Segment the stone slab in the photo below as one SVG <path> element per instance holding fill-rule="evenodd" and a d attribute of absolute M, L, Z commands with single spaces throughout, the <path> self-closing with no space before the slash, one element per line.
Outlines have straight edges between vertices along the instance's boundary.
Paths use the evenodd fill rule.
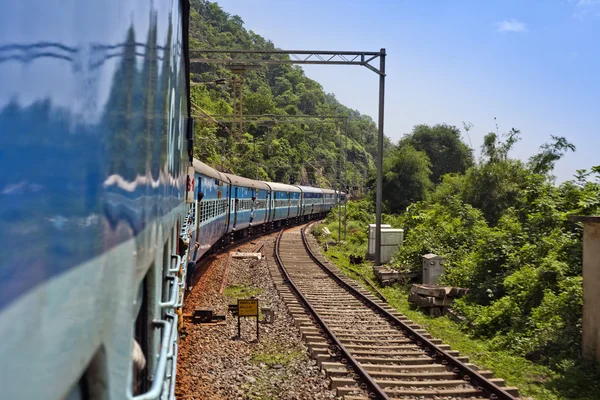
<path fill-rule="evenodd" d="M 260 260 L 262 259 L 262 255 L 261 253 L 257 253 L 237 252 L 233 252 L 231 253 L 230 253 L 232 258 L 245 259 L 251 259 Z"/>

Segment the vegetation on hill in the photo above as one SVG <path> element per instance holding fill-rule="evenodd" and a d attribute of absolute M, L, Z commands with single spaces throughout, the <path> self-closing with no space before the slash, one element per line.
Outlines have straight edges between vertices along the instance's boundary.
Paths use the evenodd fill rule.
<path fill-rule="evenodd" d="M 348 116 L 347 120 L 327 119 L 323 120 L 307 119 L 300 122 L 281 122 L 273 126 L 259 122 L 245 122 L 242 137 L 231 134 L 231 123 L 224 123 L 227 129 L 208 119 L 198 119 L 195 130 L 195 155 L 215 168 L 252 178 L 333 187 L 340 160 L 344 158 L 343 151 L 347 146 L 347 185 L 364 187 L 369 173 L 374 167 L 377 139 L 377 127 L 372 119 L 339 103 L 332 94 L 325 93 L 319 83 L 306 77 L 301 67 L 288 65 L 271 65 L 243 73 L 243 114 L 248 115 L 265 115 L 316 116 L 335 115 Z M 217 4 L 202 0 L 191 0 L 190 49 L 238 49 L 275 50 L 274 44 L 252 31 L 246 30 L 240 17 L 226 13 Z M 233 101 L 232 72 L 221 64 L 192 64 L 192 80 L 198 82 L 209 82 L 225 78 L 227 85 L 201 84 L 192 87 L 192 102 L 203 113 L 214 115 L 231 115 Z"/>
<path fill-rule="evenodd" d="M 519 132 L 513 129 L 502 142 L 494 133 L 485 138 L 482 160 L 462 174 L 446 174 L 426 200 L 411 205 L 395 222 L 406 230 L 405 243 L 395 258 L 399 268 L 420 270 L 421 255 L 432 252 L 446 257 L 445 281 L 450 284 L 470 288 L 470 295 L 457 303 L 457 308 L 464 313 L 474 334 L 492 339 L 500 347 L 509 348 L 532 359 L 555 363 L 565 358 L 576 358 L 580 350 L 582 294 L 581 279 L 581 225 L 568 220 L 568 215 L 587 215 L 600 212 L 600 184 L 587 171 L 579 171 L 578 179 L 556 186 L 550 174 L 554 163 L 566 151 L 575 149 L 563 138 L 554 138 L 526 163 L 510 158 L 508 153 L 519 137 Z M 590 172 L 600 178 L 597 166 Z"/>

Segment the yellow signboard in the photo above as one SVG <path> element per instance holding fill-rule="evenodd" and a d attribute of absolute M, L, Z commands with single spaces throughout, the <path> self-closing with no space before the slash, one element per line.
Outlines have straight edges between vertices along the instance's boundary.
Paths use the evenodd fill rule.
<path fill-rule="evenodd" d="M 238 299 L 238 315 L 241 317 L 245 317 L 254 316 L 258 317 L 258 299 Z"/>

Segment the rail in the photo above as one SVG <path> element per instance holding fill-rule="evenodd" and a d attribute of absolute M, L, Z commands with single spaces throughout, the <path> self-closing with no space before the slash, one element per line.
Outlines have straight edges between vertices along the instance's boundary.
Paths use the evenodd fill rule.
<path fill-rule="evenodd" d="M 317 258 L 310 247 L 306 238 L 305 227 L 301 230 L 303 244 L 311 259 L 333 279 L 340 285 L 351 293 L 358 299 L 384 317 L 394 325 L 401 328 L 403 332 L 407 336 L 433 358 L 444 364 L 448 364 L 464 380 L 468 382 L 475 387 L 487 392 L 492 400 L 516 400 L 517 398 L 513 396 L 500 387 L 495 384 L 464 363 L 440 348 L 428 339 L 404 323 L 372 300 L 366 297 L 358 290 L 346 282 Z"/>
<path fill-rule="evenodd" d="M 275 247 L 275 259 L 284 277 L 294 292 L 321 327 L 326 334 L 343 355 L 345 359 L 349 362 L 354 370 L 365 383 L 371 392 L 369 396 L 382 400 L 387 400 L 390 398 L 368 373 L 350 353 L 324 321 L 316 310 L 312 306 L 306 297 L 302 294 L 289 275 L 280 257 L 279 250 L 280 241 L 283 231 L 283 229 L 276 238 Z M 304 228 L 302 231 L 304 236 Z"/>

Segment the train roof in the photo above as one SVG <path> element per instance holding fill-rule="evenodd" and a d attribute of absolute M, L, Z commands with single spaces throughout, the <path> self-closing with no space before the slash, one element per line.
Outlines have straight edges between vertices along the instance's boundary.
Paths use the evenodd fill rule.
<path fill-rule="evenodd" d="M 322 189 L 323 193 L 328 194 L 335 194 L 336 192 L 335 190 L 329 189 Z"/>
<path fill-rule="evenodd" d="M 196 172 L 209 177 L 215 178 L 220 180 L 224 180 L 223 174 L 219 172 L 213 168 L 194 158 L 193 162 L 193 166 Z"/>
<path fill-rule="evenodd" d="M 232 185 L 252 188 L 266 190 L 270 190 L 269 186 L 265 182 L 255 180 L 234 175 L 225 173 L 221 174 L 227 177 Z"/>
<path fill-rule="evenodd" d="M 300 188 L 302 192 L 307 193 L 323 193 L 323 189 L 314 187 L 307 186 L 295 185 L 296 187 Z"/>
<path fill-rule="evenodd" d="M 279 183 L 269 182 L 263 182 L 266 184 L 272 189 L 270 190 L 285 192 L 301 192 L 301 190 L 299 187 L 291 185 Z"/>

